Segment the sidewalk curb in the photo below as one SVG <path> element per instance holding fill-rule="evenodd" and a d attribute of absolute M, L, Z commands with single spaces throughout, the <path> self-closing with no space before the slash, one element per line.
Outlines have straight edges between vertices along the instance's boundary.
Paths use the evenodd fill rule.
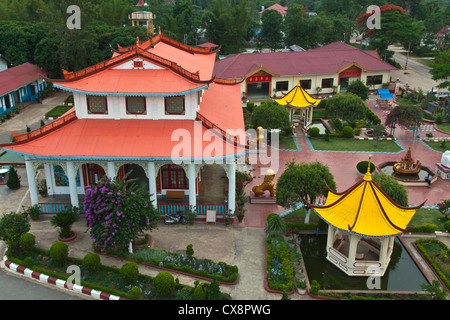
<path fill-rule="evenodd" d="M 6 247 L 4 250 L 0 250 L 3 254 L 3 258 L 1 268 L 3 266 L 11 271 L 29 278 L 32 278 L 41 282 L 53 285 L 79 293 L 87 295 L 97 299 L 104 300 L 128 300 L 118 296 L 103 292 L 79 285 L 74 284 L 70 282 L 43 274 L 17 264 L 10 261 L 6 255 Z M 0 245 L 0 249 L 4 249 L 1 247 Z"/>

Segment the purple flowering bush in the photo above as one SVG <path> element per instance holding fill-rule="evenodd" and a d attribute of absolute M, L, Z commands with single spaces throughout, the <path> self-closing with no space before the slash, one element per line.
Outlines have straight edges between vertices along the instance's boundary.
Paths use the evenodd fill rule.
<path fill-rule="evenodd" d="M 139 233 L 156 228 L 159 214 L 152 204 L 148 193 L 138 187 L 135 180 L 128 180 L 127 177 L 121 180 L 104 177 L 95 185 L 86 187 L 84 206 L 87 224 L 90 229 L 90 234 L 94 241 L 95 246 L 104 251 L 107 249 L 115 249 L 121 246 L 127 246 Z"/>

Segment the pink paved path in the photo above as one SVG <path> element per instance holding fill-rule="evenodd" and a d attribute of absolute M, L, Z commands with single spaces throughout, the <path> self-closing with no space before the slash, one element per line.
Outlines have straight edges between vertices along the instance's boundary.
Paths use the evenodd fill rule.
<path fill-rule="evenodd" d="M 378 165 L 387 161 L 396 161 L 402 158 L 406 154 L 410 141 L 412 142 L 411 147 L 413 160 L 419 159 L 423 164 L 435 172 L 435 163 L 440 162 L 442 156 L 441 152 L 433 151 L 426 147 L 423 143 L 418 140 L 412 140 L 412 132 L 398 127 L 395 132 L 395 137 L 405 150 L 397 154 L 361 152 L 362 153 L 339 152 L 329 152 L 311 151 L 305 139 L 301 137 L 297 138 L 301 147 L 302 151 L 279 151 L 279 159 L 280 167 L 275 177 L 276 180 L 284 170 L 286 161 L 295 158 L 296 162 L 306 162 L 319 161 L 328 165 L 330 170 L 333 175 L 337 185 L 337 191 L 341 192 L 346 190 L 362 178 L 358 173 L 356 169 L 356 164 L 361 161 L 367 160 L 370 154 L 374 164 Z M 411 205 L 418 205 L 427 200 L 424 206 L 434 206 L 443 199 L 450 198 L 450 182 L 439 179 L 433 183 L 431 188 L 425 187 L 407 187 L 409 203 Z M 247 209 L 244 220 L 245 227 L 264 227 L 267 215 L 271 213 L 281 213 L 287 210 L 275 204 L 253 204 L 247 203 L 246 207 Z M 253 168 L 256 169 L 253 181 L 246 186 L 246 194 L 250 196 L 252 187 L 261 183 L 263 179 L 263 174 L 260 174 L 260 167 L 265 168 L 271 167 L 268 165 L 260 166 L 254 163 Z M 383 111 L 377 108 L 373 108 L 373 101 L 368 101 L 367 105 L 379 116 L 383 124 L 386 115 Z M 450 142 L 450 135 L 439 131 L 433 130 L 432 132 L 435 137 L 449 137 Z M 427 130 L 419 133 L 422 138 L 426 137 Z M 428 125 L 423 128 L 429 129 L 434 127 Z"/>

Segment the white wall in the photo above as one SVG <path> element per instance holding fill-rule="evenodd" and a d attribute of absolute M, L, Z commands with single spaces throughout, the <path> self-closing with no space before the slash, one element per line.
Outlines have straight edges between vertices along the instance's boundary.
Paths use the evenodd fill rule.
<path fill-rule="evenodd" d="M 79 119 L 87 118 L 94 119 L 151 119 L 155 120 L 162 119 L 186 119 L 195 120 L 198 103 L 198 95 L 196 91 L 185 96 L 185 115 L 166 115 L 165 110 L 164 97 L 146 97 L 146 107 L 147 111 L 146 114 L 141 115 L 133 114 L 127 114 L 126 109 L 126 101 L 125 96 L 107 96 L 108 114 L 88 114 L 86 95 L 77 93 L 74 93 L 74 101 L 76 114 Z"/>

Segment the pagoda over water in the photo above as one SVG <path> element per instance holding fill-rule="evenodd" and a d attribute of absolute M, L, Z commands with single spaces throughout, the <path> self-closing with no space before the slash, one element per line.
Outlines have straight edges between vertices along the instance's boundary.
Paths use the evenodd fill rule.
<path fill-rule="evenodd" d="M 310 205 L 328 225 L 327 259 L 347 274 L 351 276 L 370 276 L 376 274 L 382 276 L 387 269 L 393 249 L 395 237 L 405 232 L 408 224 L 415 213 L 423 204 L 416 207 L 402 207 L 395 203 L 372 179 L 370 171 L 370 158 L 368 170 L 363 179 L 344 192 L 338 193 L 329 190 L 326 202 L 323 206 Z"/>
<path fill-rule="evenodd" d="M 318 105 L 321 100 L 314 98 L 305 91 L 302 87 L 299 80 L 297 85 L 286 94 L 280 98 L 273 99 L 274 101 L 283 106 L 285 106 L 289 114 L 291 125 L 294 129 L 294 112 L 299 109 L 301 113 L 301 118 L 303 118 L 303 127 L 306 132 L 312 124 L 313 108 L 314 106 Z"/>

